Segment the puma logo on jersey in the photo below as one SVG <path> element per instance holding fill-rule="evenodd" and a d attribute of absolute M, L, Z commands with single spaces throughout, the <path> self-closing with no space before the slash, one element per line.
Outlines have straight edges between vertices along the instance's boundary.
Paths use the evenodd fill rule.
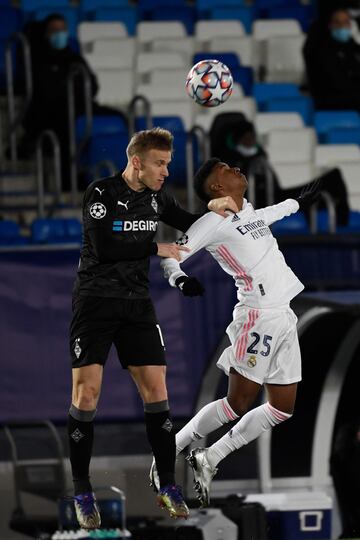
<path fill-rule="evenodd" d="M 100 194 L 101 196 L 102 194 L 102 193 L 105 189 L 100 190 L 100 188 L 96 187 L 95 190 L 97 190 Z"/>
<path fill-rule="evenodd" d="M 125 203 L 124 203 L 120 201 L 118 201 L 117 204 L 125 207 L 128 212 L 128 207 L 129 201 L 128 201 Z"/>

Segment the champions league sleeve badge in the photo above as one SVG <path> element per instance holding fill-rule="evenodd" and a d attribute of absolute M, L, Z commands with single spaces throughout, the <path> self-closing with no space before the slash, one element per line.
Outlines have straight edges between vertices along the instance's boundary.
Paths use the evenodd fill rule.
<path fill-rule="evenodd" d="M 189 239 L 188 235 L 184 233 L 175 243 L 178 245 L 182 246 L 187 244 L 189 240 Z"/>
<path fill-rule="evenodd" d="M 99 203 L 94 203 L 90 208 L 89 213 L 90 211 L 90 216 L 94 218 L 95 219 L 101 219 L 105 217 L 107 211 L 106 208 L 103 204 L 98 202 Z"/>

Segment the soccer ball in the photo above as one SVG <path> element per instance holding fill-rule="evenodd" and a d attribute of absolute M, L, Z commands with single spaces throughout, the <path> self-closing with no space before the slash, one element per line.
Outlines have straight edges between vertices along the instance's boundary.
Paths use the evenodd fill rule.
<path fill-rule="evenodd" d="M 199 62 L 192 67 L 187 76 L 186 83 L 186 89 L 189 96 L 197 103 L 206 107 L 215 107 L 220 105 L 226 101 L 231 96 L 233 85 L 233 79 L 229 68 L 219 60 L 211 59 L 207 59 Z"/>

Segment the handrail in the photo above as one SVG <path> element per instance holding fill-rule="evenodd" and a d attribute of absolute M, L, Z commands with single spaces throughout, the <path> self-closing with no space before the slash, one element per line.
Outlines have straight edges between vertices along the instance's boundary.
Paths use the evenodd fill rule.
<path fill-rule="evenodd" d="M 187 204 L 189 212 L 195 212 L 195 196 L 193 183 L 194 169 L 194 159 L 193 138 L 195 137 L 198 143 L 200 154 L 200 160 L 203 162 L 210 158 L 210 149 L 209 136 L 202 127 L 196 125 L 191 128 L 187 135 L 186 148 L 187 194 Z"/>
<path fill-rule="evenodd" d="M 129 132 L 130 138 L 135 132 L 135 128 L 136 108 L 139 102 L 143 105 L 146 119 L 146 129 L 152 129 L 153 125 L 151 113 L 151 105 L 149 100 L 145 96 L 139 95 L 135 95 L 131 101 L 128 107 L 129 128 Z"/>
<path fill-rule="evenodd" d="M 118 171 L 118 170 L 114 162 L 108 159 L 107 159 L 100 161 L 95 164 L 92 169 L 92 171 L 94 178 L 98 178 L 101 174 L 101 170 L 106 167 L 111 175 L 115 175 Z"/>
<path fill-rule="evenodd" d="M 31 101 L 33 93 L 33 85 L 31 67 L 31 51 L 29 43 L 25 35 L 20 32 L 15 32 L 7 39 L 5 49 L 5 58 L 6 80 L 8 114 L 10 149 L 11 164 L 13 168 L 16 168 L 17 160 L 17 150 L 16 131 L 22 122 Z M 25 78 L 25 103 L 23 108 L 20 113 L 16 116 L 15 108 L 13 70 L 12 51 L 12 46 L 18 39 L 22 46 L 24 60 Z"/>
<path fill-rule="evenodd" d="M 327 208 L 329 219 L 329 226 L 328 231 L 332 234 L 336 233 L 336 214 L 335 205 L 333 200 L 331 196 L 326 192 L 321 192 L 321 197 L 324 201 Z M 316 234 L 318 232 L 317 221 L 316 217 L 319 201 L 317 201 L 310 207 L 310 229 L 312 234 Z"/>
<path fill-rule="evenodd" d="M 274 204 L 275 200 L 274 179 L 274 175 L 271 168 L 269 163 L 266 157 L 260 156 L 255 160 L 253 162 L 253 166 L 250 165 L 249 170 L 247 177 L 248 183 L 248 198 L 254 207 L 256 207 L 256 193 L 255 178 L 254 169 L 256 165 L 260 163 L 263 165 L 263 169 L 265 176 L 266 200 L 266 204 L 270 205 Z"/>
<path fill-rule="evenodd" d="M 92 101 L 92 88 L 90 75 L 86 67 L 82 64 L 78 64 L 70 70 L 67 79 L 68 114 L 69 128 L 69 148 L 70 170 L 70 180 L 72 204 L 76 207 L 78 190 L 77 187 L 77 165 L 79 156 L 90 138 L 92 133 L 93 118 Z M 74 86 L 75 79 L 78 75 L 82 75 L 85 107 L 85 133 L 77 145 L 76 141 L 76 110 Z"/>
<path fill-rule="evenodd" d="M 55 189 L 54 190 L 54 201 L 49 213 L 48 217 L 51 216 L 60 199 L 61 193 L 61 153 L 59 141 L 55 133 L 50 130 L 46 130 L 41 133 L 36 142 L 36 152 L 37 174 L 37 187 L 38 199 L 37 203 L 38 213 L 38 217 L 41 218 L 45 217 L 44 185 L 44 160 L 43 145 L 45 140 L 48 139 L 51 144 L 53 152 L 54 176 Z"/>

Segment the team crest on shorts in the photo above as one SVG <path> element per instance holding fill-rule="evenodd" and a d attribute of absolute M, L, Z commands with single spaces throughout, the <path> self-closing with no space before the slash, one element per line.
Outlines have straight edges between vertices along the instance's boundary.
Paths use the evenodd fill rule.
<path fill-rule="evenodd" d="M 157 213 L 158 211 L 158 204 L 156 199 L 156 195 L 152 195 L 151 205 L 155 212 Z"/>
<path fill-rule="evenodd" d="M 90 208 L 90 215 L 95 219 L 101 219 L 105 217 L 107 211 L 105 206 L 101 203 L 97 202 L 99 203 L 94 203 Z"/>
<path fill-rule="evenodd" d="M 248 367 L 252 367 L 251 368 L 255 367 L 257 363 L 256 358 L 256 357 L 257 356 L 253 355 L 249 357 L 247 363 Z"/>
<path fill-rule="evenodd" d="M 80 356 L 82 350 L 79 343 L 80 342 L 80 338 L 76 338 L 75 341 L 74 352 L 78 360 Z"/>

